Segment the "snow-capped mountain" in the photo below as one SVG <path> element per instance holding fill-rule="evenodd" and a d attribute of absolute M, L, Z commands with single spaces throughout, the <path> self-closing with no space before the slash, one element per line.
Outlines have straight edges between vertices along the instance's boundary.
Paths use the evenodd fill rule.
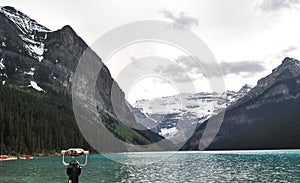
<path fill-rule="evenodd" d="M 147 127 L 167 138 L 173 137 L 182 127 L 178 126 L 178 121 L 181 120 L 190 123 L 201 123 L 213 115 L 215 115 L 238 99 L 244 96 L 251 88 L 249 85 L 244 85 L 238 92 L 232 91 L 228 91 L 222 94 L 216 93 L 209 93 L 205 92 L 193 94 L 183 94 L 153 99 L 154 100 L 139 100 L 132 105 L 139 110 L 133 111 L 138 122 Z"/>
<path fill-rule="evenodd" d="M 30 35 L 34 37 L 36 32 L 48 32 L 51 30 L 38 23 L 33 19 L 32 19 L 28 16 L 12 7 L 6 6 L 3 7 L 0 7 L 0 12 L 2 13 L 12 21 L 16 24 L 20 31 L 26 36 L 30 36 Z"/>
<path fill-rule="evenodd" d="M 42 61 L 43 57 L 44 49 L 44 45 L 43 41 L 47 38 L 47 33 L 51 31 L 50 30 L 44 26 L 38 23 L 23 13 L 19 11 L 12 7 L 7 6 L 3 7 L 0 7 L 0 12 L 13 22 L 17 27 L 19 31 L 19 34 L 21 38 L 25 43 L 25 47 L 29 54 L 40 61 Z M 2 46 L 6 46 L 5 40 L 1 42 Z"/>
<path fill-rule="evenodd" d="M 43 41 L 45 38 L 46 33 L 50 30 L 43 26 L 39 24 L 34 20 L 30 18 L 23 13 L 11 7 L 5 6 L 7 7 L 0 7 L 0 19 L 1 23 L 0 44 L 0 48 L 3 50 L 0 59 L 1 59 L 0 68 L 0 78 L 2 82 L 2 85 L 4 85 L 8 82 L 16 81 L 21 84 L 25 87 L 30 87 L 39 91 L 43 91 L 34 80 L 34 76 L 36 69 L 39 64 L 34 63 L 27 57 L 27 55 L 37 60 L 35 62 L 41 61 L 44 50 L 44 45 Z M 21 53 L 17 60 L 19 61 L 13 61 L 14 53 Z M 6 50 L 11 52 L 6 57 Z M 16 75 L 20 75 L 17 78 Z"/>

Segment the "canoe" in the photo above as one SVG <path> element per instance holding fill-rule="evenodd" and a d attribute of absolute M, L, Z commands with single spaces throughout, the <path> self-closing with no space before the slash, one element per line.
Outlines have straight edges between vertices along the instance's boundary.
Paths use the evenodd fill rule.
<path fill-rule="evenodd" d="M 0 155 L 0 161 L 4 161 L 13 160 L 17 160 L 18 158 L 17 157 L 13 157 L 6 155 Z"/>

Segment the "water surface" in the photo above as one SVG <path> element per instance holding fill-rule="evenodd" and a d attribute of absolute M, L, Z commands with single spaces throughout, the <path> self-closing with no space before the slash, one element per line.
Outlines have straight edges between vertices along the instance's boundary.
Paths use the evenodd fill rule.
<path fill-rule="evenodd" d="M 243 181 L 266 182 L 300 182 L 300 150 L 279 150 L 275 151 L 227 151 L 199 152 L 145 153 L 126 153 L 102 155 L 90 155 L 89 158 L 88 166 L 82 168 L 82 173 L 80 176 L 80 182 L 88 183 L 93 182 L 239 182 Z M 32 160 L 20 160 L 0 162 L 0 182 L 7 182 L 11 183 L 22 182 L 36 183 L 37 182 L 67 182 L 66 168 L 61 164 L 61 157 L 55 156 L 53 157 L 36 157 Z M 110 159 L 118 160 L 117 162 Z"/>

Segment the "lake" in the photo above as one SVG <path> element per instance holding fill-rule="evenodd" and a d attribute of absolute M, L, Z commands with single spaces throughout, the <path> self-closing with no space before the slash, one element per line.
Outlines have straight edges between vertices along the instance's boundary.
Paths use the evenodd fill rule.
<path fill-rule="evenodd" d="M 300 150 L 276 150 L 274 151 L 227 151 L 195 152 L 167 152 L 145 153 L 125 153 L 101 155 L 90 155 L 87 167 L 82 167 L 82 172 L 79 178 L 80 182 L 88 183 L 93 182 L 191 182 L 243 182 L 247 181 L 262 182 L 300 182 Z M 11 183 L 24 182 L 56 182 L 67 182 L 66 168 L 61 164 L 61 157 L 57 156 L 51 157 L 36 157 L 32 160 L 22 160 L 6 161 L 0 162 L 0 182 L 7 182 Z M 113 159 L 118 161 L 110 160 Z"/>

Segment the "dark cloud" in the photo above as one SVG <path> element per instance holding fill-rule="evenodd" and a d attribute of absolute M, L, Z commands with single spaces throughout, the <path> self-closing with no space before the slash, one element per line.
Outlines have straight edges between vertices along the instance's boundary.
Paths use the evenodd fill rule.
<path fill-rule="evenodd" d="M 223 75 L 234 74 L 238 74 L 236 75 L 243 74 L 241 75 L 253 74 L 261 72 L 265 70 L 264 64 L 262 62 L 254 60 L 251 61 L 247 60 L 243 61 L 227 62 L 224 61 L 219 64 L 217 63 L 209 63 L 198 61 L 196 61 L 190 57 L 184 56 L 180 56 L 176 61 L 178 64 L 184 68 L 184 70 L 190 71 L 194 74 L 203 74 L 204 76 L 208 74 L 212 76 L 218 76 L 221 74 L 217 72 L 217 67 L 220 67 L 223 73 Z"/>
<path fill-rule="evenodd" d="M 264 11 L 269 12 L 280 11 L 278 10 L 292 8 L 296 5 L 300 3 L 300 0 L 263 0 L 263 2 L 257 6 L 260 8 Z"/>
<path fill-rule="evenodd" d="M 156 73 L 157 72 L 163 75 L 164 77 L 169 78 L 177 82 L 186 83 L 184 82 L 189 82 L 195 79 L 189 77 L 187 72 L 181 68 L 181 67 L 174 63 L 175 64 L 171 64 L 164 66 L 160 66 L 156 69 Z"/>
<path fill-rule="evenodd" d="M 190 16 L 185 12 L 180 12 L 177 16 L 175 15 L 170 11 L 166 10 L 163 10 L 159 13 L 163 14 L 164 17 L 169 19 L 173 21 L 173 22 L 183 26 L 189 29 L 190 29 L 199 25 L 198 20 L 195 18 Z"/>
<path fill-rule="evenodd" d="M 224 75 L 233 74 L 241 75 L 244 76 L 248 76 L 261 72 L 265 70 L 264 64 L 262 62 L 254 60 L 250 61 L 246 60 L 246 61 L 227 62 L 221 62 L 220 65 Z"/>
<path fill-rule="evenodd" d="M 193 58 L 189 56 L 180 56 L 174 61 L 177 63 L 163 67 L 159 67 L 156 71 L 167 77 L 171 77 L 173 79 L 178 82 L 186 82 L 197 79 L 205 77 L 215 77 L 224 75 L 234 74 L 239 75 L 242 77 L 249 77 L 255 74 L 260 72 L 265 71 L 265 67 L 263 63 L 255 60 L 251 61 L 250 60 L 230 62 L 221 62 L 220 64 L 216 63 L 210 63 L 202 62 Z M 218 67 L 223 71 L 220 73 Z"/>

